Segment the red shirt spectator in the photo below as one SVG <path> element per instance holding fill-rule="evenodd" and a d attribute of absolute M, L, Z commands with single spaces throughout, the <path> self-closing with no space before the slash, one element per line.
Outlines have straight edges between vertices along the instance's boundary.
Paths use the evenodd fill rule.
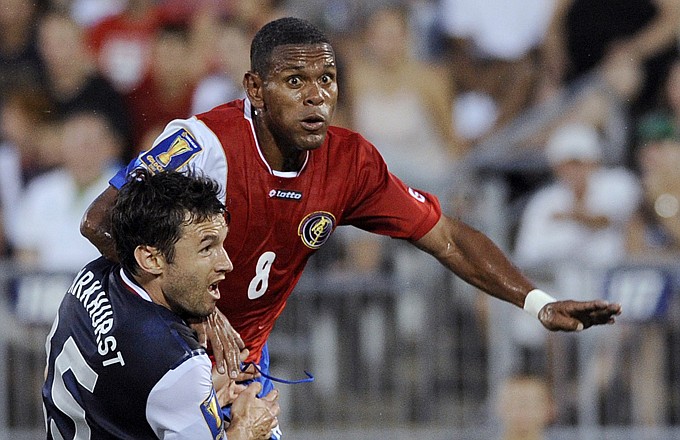
<path fill-rule="evenodd" d="M 167 122 L 173 119 L 190 117 L 191 105 L 197 77 L 194 70 L 202 68 L 191 62 L 191 50 L 188 27 L 182 25 L 166 24 L 157 31 L 153 40 L 150 68 L 139 85 L 132 89 L 126 96 L 128 107 L 132 120 L 133 136 L 135 148 L 139 151 L 146 149 L 150 146 L 145 144 L 145 139 L 154 138 L 158 135 Z"/>
<path fill-rule="evenodd" d="M 126 93 L 140 84 L 149 69 L 154 35 L 160 24 L 159 14 L 152 0 L 130 0 L 126 9 L 121 13 L 110 17 L 103 20 L 89 30 L 88 42 L 95 55 L 100 71 L 104 73 L 121 93 Z"/>

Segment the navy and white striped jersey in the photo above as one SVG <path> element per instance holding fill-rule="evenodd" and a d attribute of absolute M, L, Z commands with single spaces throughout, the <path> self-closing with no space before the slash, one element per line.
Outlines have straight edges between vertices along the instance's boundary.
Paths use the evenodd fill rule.
<path fill-rule="evenodd" d="M 119 266 L 101 258 L 90 263 L 80 271 L 64 297 L 46 343 L 48 366 L 42 393 L 48 439 L 226 439 L 222 411 L 218 403 L 212 381 L 211 361 L 199 344 L 195 332 L 178 316 L 166 308 L 152 302 L 147 293 L 127 276 Z"/>

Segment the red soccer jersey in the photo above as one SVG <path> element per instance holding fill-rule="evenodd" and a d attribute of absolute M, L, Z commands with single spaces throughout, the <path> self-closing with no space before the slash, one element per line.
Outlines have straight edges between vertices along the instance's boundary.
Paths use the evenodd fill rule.
<path fill-rule="evenodd" d="M 150 151 L 141 155 L 139 160 L 152 170 L 184 168 L 199 169 L 210 176 L 226 178 L 226 203 L 232 218 L 225 246 L 235 268 L 220 285 L 221 297 L 217 305 L 245 341 L 251 353 L 250 360 L 259 361 L 261 350 L 299 279 L 310 256 L 326 242 L 335 228 L 340 225 L 353 225 L 365 230 L 397 238 L 417 240 L 430 230 L 441 217 L 441 208 L 435 196 L 411 189 L 390 173 L 377 149 L 357 133 L 338 127 L 331 127 L 322 147 L 309 152 L 303 168 L 297 174 L 272 171 L 262 156 L 254 134 L 249 103 L 239 99 L 191 119 L 171 123 Z"/>

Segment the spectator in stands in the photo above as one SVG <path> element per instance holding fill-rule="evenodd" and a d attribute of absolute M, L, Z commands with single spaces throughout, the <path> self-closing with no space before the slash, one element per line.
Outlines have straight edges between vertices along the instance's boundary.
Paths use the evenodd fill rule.
<path fill-rule="evenodd" d="M 418 60 L 412 50 L 412 39 L 408 22 L 408 9 L 396 6 L 383 6 L 370 14 L 359 38 L 364 43 L 360 49 L 349 61 L 348 72 L 346 76 L 351 110 L 351 125 L 377 147 L 391 171 L 398 175 L 409 185 L 445 197 L 448 191 L 449 179 L 454 161 L 465 154 L 465 145 L 456 137 L 451 120 L 452 112 L 453 90 L 443 67 Z M 377 83 L 374 78 L 382 78 Z"/>
<path fill-rule="evenodd" d="M 497 404 L 497 413 L 502 422 L 503 430 L 502 440 L 544 440 L 545 436 L 545 430 L 554 415 L 553 402 L 547 381 L 540 377 L 525 375 L 517 375 L 508 378 L 501 386 Z"/>
<path fill-rule="evenodd" d="M 44 90 L 36 86 L 14 88 L 7 92 L 0 106 L 0 167 L 0 210 L 7 247 L 11 247 L 18 220 L 16 207 L 22 192 L 27 184 L 36 177 L 56 166 L 58 158 L 50 148 L 54 141 L 54 131 L 55 123 L 52 103 Z"/>
<path fill-rule="evenodd" d="M 443 32 L 450 48 L 449 58 L 459 94 L 456 109 L 456 120 L 460 133 L 474 143 L 507 124 L 532 102 L 534 86 L 538 73 L 533 54 L 543 41 L 554 0 L 500 0 L 492 1 L 462 0 L 443 0 L 441 4 L 440 18 Z"/>
<path fill-rule="evenodd" d="M 191 114 L 201 113 L 219 105 L 245 96 L 242 81 L 243 72 L 249 69 L 249 46 L 250 38 L 246 30 L 237 21 L 230 19 L 224 19 L 217 22 L 213 36 L 211 56 L 209 61 L 211 66 L 211 72 L 200 80 L 192 98 L 192 109 Z"/>
<path fill-rule="evenodd" d="M 680 168 L 680 129 L 669 115 L 649 114 L 640 121 L 638 129 L 638 140 L 639 144 L 637 156 L 643 191 L 643 203 L 628 227 L 628 253 L 639 256 L 663 255 L 676 257 L 680 252 L 680 180 L 677 175 Z"/>
<path fill-rule="evenodd" d="M 392 172 L 398 175 L 410 186 L 436 194 L 445 202 L 451 192 L 456 160 L 464 155 L 466 147 L 455 135 L 451 118 L 452 114 L 453 91 L 443 66 L 419 60 L 412 51 L 412 37 L 408 21 L 408 9 L 401 6 L 388 5 L 377 8 L 369 14 L 361 31 L 357 36 L 357 51 L 349 56 L 346 76 L 349 125 L 362 134 L 377 147 Z M 365 271 L 380 269 L 387 257 L 384 246 L 388 241 L 381 237 L 356 231 L 344 231 L 349 261 L 354 269 Z M 415 258 L 421 255 L 417 252 L 413 252 Z"/>
<path fill-rule="evenodd" d="M 167 121 L 177 118 L 184 118 L 190 116 L 192 99 L 196 83 L 206 70 L 204 66 L 192 62 L 192 47 L 190 43 L 190 29 L 185 23 L 164 23 L 157 29 L 152 42 L 150 68 L 139 85 L 132 90 L 126 96 L 127 107 L 132 119 L 133 133 L 133 140 L 136 152 L 146 149 L 148 145 L 143 142 L 158 135 Z"/>
<path fill-rule="evenodd" d="M 124 10 L 103 20 L 89 29 L 87 37 L 88 45 L 93 51 L 96 62 L 101 72 L 113 85 L 119 93 L 126 94 L 139 85 L 152 64 L 151 54 L 154 36 L 159 24 L 159 17 L 155 0 L 127 0 Z"/>
<path fill-rule="evenodd" d="M 676 254 L 680 249 L 680 215 L 678 215 L 678 206 L 680 198 L 680 181 L 677 177 L 680 161 L 680 57 L 672 65 L 662 89 L 663 93 L 657 103 L 656 108 L 643 116 L 638 123 L 635 150 L 635 163 L 640 173 L 644 191 L 643 203 L 629 229 L 629 251 L 634 254 Z"/>
<path fill-rule="evenodd" d="M 609 167 L 602 164 L 601 134 L 592 126 L 582 123 L 566 123 L 556 129 L 548 140 L 545 151 L 554 181 L 543 186 L 530 195 L 519 221 L 514 250 L 515 261 L 524 269 L 533 269 L 534 279 L 540 279 L 543 285 L 557 285 L 575 295 L 584 290 L 601 288 L 603 273 L 591 270 L 609 268 L 626 258 L 625 237 L 628 223 L 638 208 L 641 198 L 640 184 L 632 172 L 622 167 Z M 513 353 L 521 353 L 528 365 L 541 367 L 537 372 L 547 378 L 554 373 L 555 364 L 535 361 L 551 358 L 551 347 L 537 327 L 519 320 L 515 314 L 511 328 L 513 340 L 518 347 Z M 592 393 L 601 393 L 612 376 L 603 365 L 616 365 L 616 350 L 608 336 L 606 344 L 597 351 L 598 362 L 591 362 L 594 375 L 601 379 Z"/>
<path fill-rule="evenodd" d="M 16 87 L 24 85 L 36 85 L 44 83 L 44 68 L 36 44 L 36 24 L 40 11 L 38 2 L 19 0 L 0 0 L 0 61 L 0 103 L 4 94 Z"/>
<path fill-rule="evenodd" d="M 103 114 L 109 120 L 112 127 L 128 148 L 130 137 L 130 122 L 123 98 L 99 72 L 85 44 L 83 29 L 70 16 L 60 13 L 49 13 L 42 18 L 39 26 L 39 50 L 46 66 L 48 90 L 56 106 L 57 115 L 62 117 L 76 111 L 86 111 Z"/>
<path fill-rule="evenodd" d="M 79 234 L 80 217 L 87 207 L 101 191 L 108 186 L 108 177 L 119 165 L 118 158 L 122 147 L 120 138 L 106 115 L 87 112 L 79 112 L 67 116 L 62 125 L 60 141 L 52 154 L 60 158 L 61 166 L 32 180 L 18 202 L 15 242 L 18 260 L 39 270 L 72 272 L 77 270 L 86 262 L 98 256 L 97 249 Z"/>
<path fill-rule="evenodd" d="M 639 183 L 631 171 L 623 168 L 607 168 L 601 165 L 602 154 L 599 133 L 591 126 L 580 124 L 568 124 L 557 129 L 546 145 L 545 153 L 556 180 L 532 195 L 522 215 L 515 245 L 516 260 L 521 266 L 532 267 L 568 261 L 579 262 L 589 265 L 608 265 L 620 260 L 625 254 L 625 226 L 639 205 L 641 194 Z"/>
<path fill-rule="evenodd" d="M 676 0 L 557 0 L 542 52 L 542 62 L 545 75 L 543 84 L 550 89 L 558 89 L 598 67 L 614 62 L 621 58 L 637 63 L 645 71 L 645 78 L 634 106 L 635 116 L 654 98 L 671 61 L 678 54 L 677 41 L 678 26 L 680 22 L 680 3 Z"/>

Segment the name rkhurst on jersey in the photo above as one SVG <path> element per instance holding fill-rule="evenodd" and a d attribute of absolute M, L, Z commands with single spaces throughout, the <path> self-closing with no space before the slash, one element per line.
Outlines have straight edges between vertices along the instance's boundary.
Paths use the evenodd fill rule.
<path fill-rule="evenodd" d="M 295 200 L 297 201 L 302 199 L 302 192 L 296 191 L 286 191 L 278 189 L 272 189 L 269 193 L 269 197 L 272 198 Z"/>
<path fill-rule="evenodd" d="M 92 272 L 82 269 L 67 292 L 77 298 L 85 308 L 91 320 L 92 328 L 96 338 L 98 353 L 102 356 L 108 356 L 118 345 L 114 335 L 107 335 L 113 327 L 114 323 L 112 308 L 106 293 L 102 288 L 102 283 L 96 278 Z M 106 367 L 115 364 L 125 365 L 122 353 L 118 350 L 114 356 L 103 360 L 102 365 Z"/>

